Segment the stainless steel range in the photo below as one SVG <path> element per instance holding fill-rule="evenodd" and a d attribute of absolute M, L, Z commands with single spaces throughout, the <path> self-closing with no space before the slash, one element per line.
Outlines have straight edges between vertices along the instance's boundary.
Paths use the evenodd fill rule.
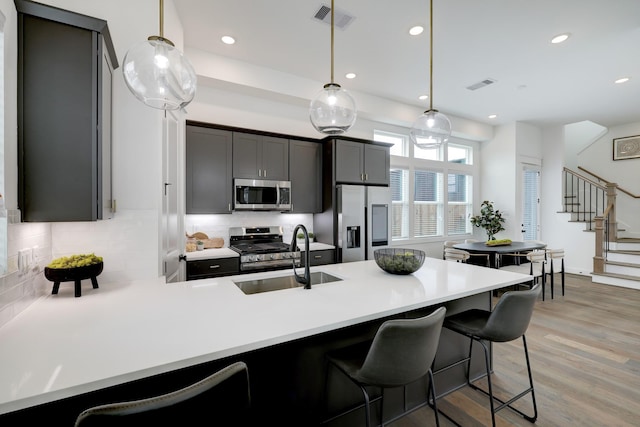
<path fill-rule="evenodd" d="M 291 252 L 289 244 L 283 242 L 283 231 L 282 227 L 276 226 L 267 226 L 263 227 L 232 227 L 229 231 L 230 239 L 229 248 L 240 254 L 240 271 L 262 271 L 285 268 L 288 267 L 293 268 L 293 262 L 295 261 L 296 267 L 300 267 L 300 251 Z"/>

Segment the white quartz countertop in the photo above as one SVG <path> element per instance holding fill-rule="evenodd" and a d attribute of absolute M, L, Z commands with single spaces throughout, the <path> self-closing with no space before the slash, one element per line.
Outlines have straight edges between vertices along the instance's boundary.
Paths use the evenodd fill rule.
<path fill-rule="evenodd" d="M 397 276 L 384 273 L 373 260 L 311 267 L 311 271 L 325 271 L 344 280 L 315 286 L 310 290 L 296 288 L 250 295 L 246 295 L 233 283 L 233 279 L 244 280 L 286 275 L 288 271 L 277 271 L 169 284 L 164 283 L 164 278 L 126 283 L 100 283 L 100 289 L 90 289 L 84 282 L 82 297 L 75 299 L 72 286 L 63 286 L 57 295 L 43 297 L 0 329 L 0 413 L 5 413 L 208 361 L 222 358 L 359 323 L 488 291 L 528 280 L 530 276 L 487 268 L 427 258 L 422 268 L 410 276 Z"/>
<path fill-rule="evenodd" d="M 223 258 L 239 257 L 238 253 L 226 247 L 221 248 L 217 248 L 205 249 L 200 251 L 188 252 L 185 253 L 187 260 L 214 259 Z"/>

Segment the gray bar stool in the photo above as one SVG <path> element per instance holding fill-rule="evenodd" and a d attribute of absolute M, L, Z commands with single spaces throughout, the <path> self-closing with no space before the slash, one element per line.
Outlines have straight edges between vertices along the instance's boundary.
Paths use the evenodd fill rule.
<path fill-rule="evenodd" d="M 139 400 L 118 402 L 92 407 L 82 412 L 76 419 L 75 427 L 139 426 L 166 425 L 178 426 L 213 425 L 250 425 L 251 420 L 249 411 L 251 400 L 247 365 L 243 362 L 236 362 L 218 371 L 198 382 L 173 392 Z"/>
<path fill-rule="evenodd" d="M 477 309 L 471 309 L 445 318 L 444 327 L 470 338 L 469 356 L 435 371 L 435 375 L 466 362 L 467 366 L 467 383 L 472 388 L 481 391 L 489 396 L 492 421 L 492 425 L 495 426 L 495 413 L 507 406 L 529 421 L 534 423 L 537 418 L 537 407 L 535 397 L 533 381 L 525 335 L 533 313 L 535 303 L 541 291 L 541 285 L 537 284 L 530 289 L 521 291 L 513 291 L 505 292 L 497 303 L 492 311 Z M 493 396 L 491 377 L 491 362 L 487 342 L 508 342 L 522 337 L 530 387 L 505 402 Z M 484 349 L 488 391 L 482 389 L 472 383 L 469 376 L 471 359 L 473 347 L 473 341 L 479 342 Z M 514 402 L 527 394 L 531 393 L 533 408 L 533 415 L 529 416 L 510 405 Z M 496 408 L 494 400 L 500 403 Z"/>
<path fill-rule="evenodd" d="M 429 399 L 433 395 L 433 407 L 438 427 L 439 421 L 435 397 L 435 391 L 431 366 L 435 357 L 446 309 L 442 306 L 427 316 L 415 319 L 395 319 L 384 322 L 377 331 L 372 341 L 346 347 L 327 354 L 328 363 L 325 382 L 325 400 L 328 395 L 329 368 L 333 365 L 361 389 L 365 403 L 349 409 L 324 421 L 326 423 L 364 406 L 367 427 L 371 425 L 370 403 L 381 400 L 380 420 L 384 423 L 382 410 L 384 390 L 380 391 L 380 396 L 371 399 L 366 387 L 370 386 L 384 388 L 405 386 L 429 375 L 429 388 L 427 392 L 427 403 L 430 404 Z M 405 388 L 404 413 L 407 413 Z"/>

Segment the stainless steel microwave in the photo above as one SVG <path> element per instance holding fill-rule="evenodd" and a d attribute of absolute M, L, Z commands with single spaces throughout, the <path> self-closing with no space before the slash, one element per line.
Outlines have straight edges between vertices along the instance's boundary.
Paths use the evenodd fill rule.
<path fill-rule="evenodd" d="M 291 211 L 291 181 L 285 181 L 263 180 L 241 179 L 234 179 L 234 206 L 235 210 L 266 210 Z"/>

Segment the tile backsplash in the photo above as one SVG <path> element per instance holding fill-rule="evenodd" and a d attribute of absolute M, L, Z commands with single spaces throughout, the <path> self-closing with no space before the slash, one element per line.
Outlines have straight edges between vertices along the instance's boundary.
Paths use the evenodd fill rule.
<path fill-rule="evenodd" d="M 10 219 L 7 228 L 7 273 L 0 277 L 0 327 L 19 314 L 39 298 L 50 293 L 53 285 L 43 275 L 44 268 L 53 258 L 74 253 L 94 252 L 104 258 L 109 267 L 101 276 L 101 283 L 131 280 L 148 277 L 157 271 L 158 243 L 157 237 L 158 217 L 156 210 L 120 212 L 116 218 L 106 221 L 79 223 L 20 223 L 18 218 L 14 220 Z M 229 243 L 229 228 L 243 226 L 282 226 L 283 238 L 286 243 L 291 240 L 293 230 L 297 224 L 304 224 L 308 231 L 313 232 L 313 214 L 285 214 L 277 212 L 235 212 L 227 215 L 186 215 L 185 220 L 185 230 L 189 235 L 197 231 L 206 233 L 210 237 L 222 237 L 226 248 Z M 19 269 L 18 254 L 22 249 L 32 253 L 29 267 Z M 155 240 L 143 236 L 156 236 Z"/>
<path fill-rule="evenodd" d="M 309 232 L 313 232 L 313 214 L 288 214 L 276 212 L 249 212 L 235 212 L 231 214 L 211 215 L 186 215 L 185 220 L 185 230 L 187 234 L 192 234 L 196 232 L 202 232 L 206 234 L 210 237 L 222 237 L 224 240 L 224 246 L 228 248 L 229 242 L 229 228 L 233 227 L 278 226 L 282 226 L 283 230 L 283 240 L 288 243 L 291 239 L 293 230 L 297 224 L 303 224 Z"/>
<path fill-rule="evenodd" d="M 49 293 L 52 285 L 44 276 L 43 272 L 44 268 L 51 260 L 51 244 L 52 240 L 51 225 L 47 223 L 8 223 L 7 228 L 7 252 L 8 258 L 6 274 L 0 278 L 0 327 L 16 316 L 39 298 Z M 18 254 L 22 249 L 30 252 L 30 266 L 19 269 Z"/>

